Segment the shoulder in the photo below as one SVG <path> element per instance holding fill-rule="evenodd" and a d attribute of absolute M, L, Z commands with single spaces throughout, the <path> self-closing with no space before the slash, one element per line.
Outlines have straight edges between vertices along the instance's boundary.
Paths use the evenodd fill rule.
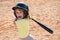
<path fill-rule="evenodd" d="M 18 20 L 16 19 L 14 19 L 13 23 L 16 24 L 14 23 Z"/>

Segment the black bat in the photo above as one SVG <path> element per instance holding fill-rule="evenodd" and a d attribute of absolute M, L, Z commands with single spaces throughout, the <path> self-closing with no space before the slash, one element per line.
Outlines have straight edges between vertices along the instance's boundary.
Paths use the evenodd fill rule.
<path fill-rule="evenodd" d="M 54 32 L 52 30 L 41 23 L 32 18 L 32 20 L 38 24 L 47 31 L 52 34 Z"/>

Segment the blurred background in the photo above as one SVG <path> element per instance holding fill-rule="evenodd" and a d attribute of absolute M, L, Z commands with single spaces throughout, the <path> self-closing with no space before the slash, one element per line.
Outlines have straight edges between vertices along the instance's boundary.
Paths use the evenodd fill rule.
<path fill-rule="evenodd" d="M 13 22 L 15 18 L 14 14 L 13 13 L 12 7 L 15 6 L 16 3 L 19 2 L 23 1 L 24 2 L 28 4 L 29 8 L 29 10 L 30 16 L 34 18 L 40 22 L 48 27 L 54 31 L 54 33 L 52 34 L 49 33 L 38 25 L 38 23 L 37 25 L 34 21 L 30 20 L 30 35 L 31 33 L 34 37 L 34 40 L 60 40 L 60 0 L 0 0 L 0 40 L 18 40 L 19 38 L 17 27 L 15 26 Z"/>

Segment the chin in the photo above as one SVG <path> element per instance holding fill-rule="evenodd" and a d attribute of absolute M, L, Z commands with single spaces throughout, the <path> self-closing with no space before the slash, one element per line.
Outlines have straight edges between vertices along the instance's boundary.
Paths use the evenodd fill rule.
<path fill-rule="evenodd" d="M 23 18 L 19 18 L 17 19 L 21 19 Z"/>

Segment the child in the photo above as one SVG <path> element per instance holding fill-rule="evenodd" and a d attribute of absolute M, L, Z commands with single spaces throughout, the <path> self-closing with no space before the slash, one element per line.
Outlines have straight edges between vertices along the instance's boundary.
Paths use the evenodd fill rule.
<path fill-rule="evenodd" d="M 14 22 L 15 22 L 16 26 L 20 26 L 18 27 L 19 29 L 18 29 L 20 33 L 20 38 L 21 40 L 35 40 L 33 39 L 32 35 L 29 34 L 29 27 L 27 27 L 29 23 L 28 21 L 29 21 L 29 17 L 28 17 L 29 16 L 29 8 L 28 7 L 27 4 L 24 3 L 22 2 L 17 3 L 16 6 L 12 8 L 14 10 L 14 14 L 16 18 Z M 25 24 L 22 24 L 23 21 Z M 26 26 L 26 27 L 23 26 Z M 27 25 L 27 26 L 26 25 Z M 25 29 L 24 29 L 25 28 Z M 25 33 L 24 33 L 25 32 Z"/>

